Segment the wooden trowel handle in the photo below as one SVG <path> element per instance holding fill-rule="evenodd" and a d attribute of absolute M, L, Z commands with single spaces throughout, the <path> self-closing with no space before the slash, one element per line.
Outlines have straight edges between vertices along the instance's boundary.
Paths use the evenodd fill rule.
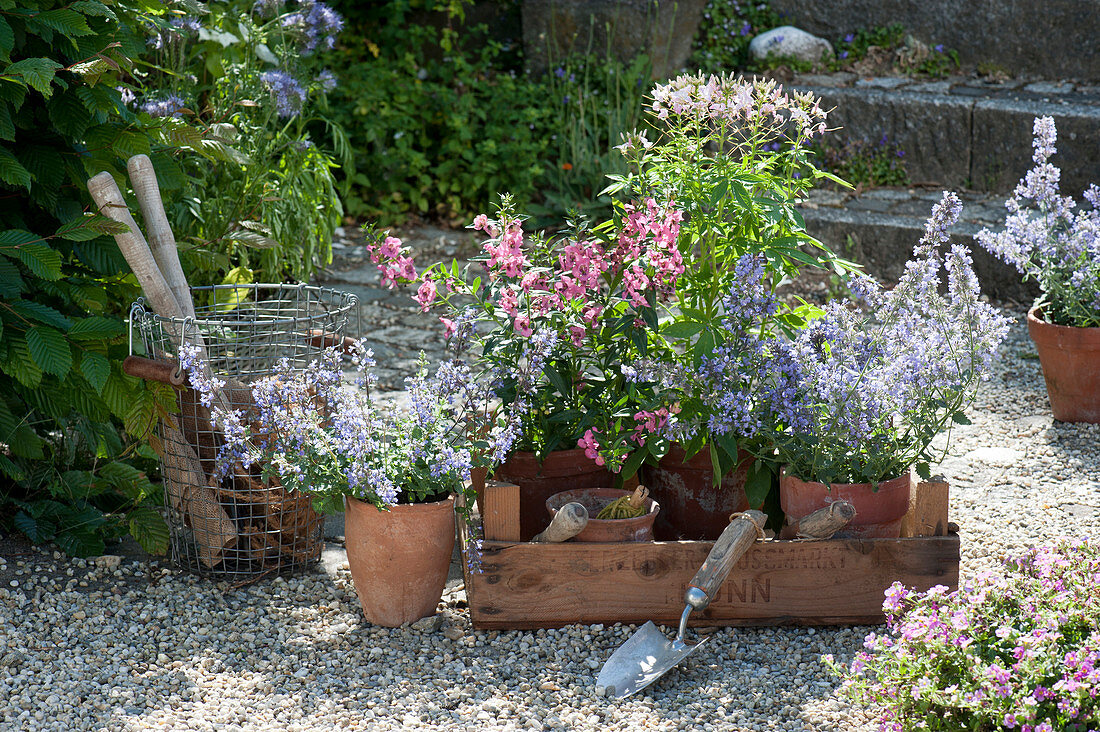
<path fill-rule="evenodd" d="M 532 538 L 532 542 L 539 543 L 554 543 L 563 542 L 579 534 L 588 525 L 589 517 L 587 509 L 581 504 L 577 502 L 572 502 L 564 505 L 558 510 L 549 526 L 541 533 Z"/>
<path fill-rule="evenodd" d="M 767 519 L 766 515 L 759 511 L 751 510 L 740 514 L 736 514 L 715 543 L 703 564 L 692 579 L 685 597 L 685 602 L 695 610 L 701 610 L 707 606 L 727 577 L 732 568 L 751 546 L 761 533 Z"/>

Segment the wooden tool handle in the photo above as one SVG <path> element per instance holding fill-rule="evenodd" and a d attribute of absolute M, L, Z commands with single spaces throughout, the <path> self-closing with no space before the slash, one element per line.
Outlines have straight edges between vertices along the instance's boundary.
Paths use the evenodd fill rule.
<path fill-rule="evenodd" d="M 581 504 L 577 502 L 572 502 L 564 505 L 556 513 L 550 524 L 544 531 L 532 538 L 531 542 L 540 543 L 558 543 L 563 542 L 579 534 L 588 525 L 589 517 L 587 509 Z"/>
<path fill-rule="evenodd" d="M 187 375 L 179 371 L 179 362 L 151 359 L 138 356 L 130 355 L 125 358 L 122 365 L 123 372 L 131 376 L 145 380 L 155 381 L 177 387 L 182 387 L 187 379 Z"/>
<path fill-rule="evenodd" d="M 195 310 L 188 283 L 179 260 L 176 242 L 165 213 L 154 168 L 148 156 L 140 154 L 129 158 L 128 167 L 131 184 L 140 206 L 153 256 L 164 278 L 185 315 L 195 317 Z"/>
<path fill-rule="evenodd" d="M 338 347 L 346 354 L 353 354 L 357 345 L 358 341 L 351 336 L 345 336 L 341 337 L 333 333 L 328 333 L 322 330 L 314 329 L 309 330 L 309 341 L 312 346 L 316 348 L 325 348 Z"/>
<path fill-rule="evenodd" d="M 791 524 L 784 526 L 780 534 L 780 539 L 791 539 L 796 538 L 817 540 L 830 538 L 837 532 L 847 526 L 856 515 L 856 511 L 853 505 L 848 501 L 840 500 L 814 511 Z"/>
<path fill-rule="evenodd" d="M 117 184 L 109 173 L 103 172 L 88 180 L 88 189 L 102 214 L 128 227 L 128 232 L 115 234 L 115 239 L 124 257 L 131 267 L 143 291 L 156 312 L 162 316 L 172 318 L 184 318 L 185 314 L 155 261 L 144 237 L 141 233 L 129 211 Z"/>
<path fill-rule="evenodd" d="M 761 511 L 751 510 L 733 516 L 731 521 L 715 543 L 703 564 L 692 579 L 685 599 L 687 603 L 697 610 L 705 608 L 726 579 L 733 566 L 745 553 L 762 533 L 767 517 Z M 692 590 L 701 591 L 701 596 Z"/>

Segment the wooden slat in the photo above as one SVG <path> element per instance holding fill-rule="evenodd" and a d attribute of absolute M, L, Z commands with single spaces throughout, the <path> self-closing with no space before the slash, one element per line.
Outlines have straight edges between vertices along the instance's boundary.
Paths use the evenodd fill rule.
<path fill-rule="evenodd" d="M 467 591 L 475 628 L 550 628 L 575 623 L 640 623 L 648 620 L 673 626 L 681 615 L 685 586 L 706 557 L 712 543 L 700 541 L 623 544 L 545 544 L 485 542 L 481 572 L 468 574 Z M 958 535 L 904 539 L 804 541 L 773 541 L 755 544 L 734 568 L 718 596 L 705 611 L 691 615 L 694 625 L 817 625 L 882 623 L 883 592 L 896 580 L 921 590 L 940 584 L 957 588 L 960 553 Z"/>
<path fill-rule="evenodd" d="M 484 488 L 479 497 L 485 540 L 517 542 L 521 539 L 520 528 L 520 487 L 513 484 L 495 481 L 485 481 Z"/>
<path fill-rule="evenodd" d="M 911 491 L 909 509 L 902 523 L 902 537 L 945 536 L 948 532 L 949 483 L 936 477 L 929 481 L 916 483 Z"/>

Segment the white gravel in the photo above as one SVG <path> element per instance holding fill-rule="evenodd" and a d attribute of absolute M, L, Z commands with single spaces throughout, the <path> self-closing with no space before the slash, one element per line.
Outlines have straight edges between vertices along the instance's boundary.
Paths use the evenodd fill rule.
<path fill-rule="evenodd" d="M 278 579 L 236 590 L 176 573 L 161 562 L 125 559 L 71 560 L 56 552 L 32 551 L 0 557 L 0 728 L 4 730 L 483 729 L 667 730 L 870 730 L 868 714 L 835 697 L 836 683 L 817 659 L 826 652 L 847 659 L 859 648 L 867 628 L 721 630 L 711 642 L 644 694 L 622 702 L 603 699 L 594 687 L 595 674 L 607 656 L 629 636 L 634 627 L 575 626 L 552 632 L 471 632 L 461 589 L 446 594 L 442 620 L 396 630 L 377 629 L 363 622 L 346 565 L 289 580 Z M 939 468 L 953 484 L 952 519 L 961 526 L 964 574 L 995 564 L 997 558 L 1056 535 L 1094 535 L 1100 527 L 1100 427 L 1051 423 L 1039 368 L 1020 313 L 995 378 L 983 388 L 970 426 L 957 429 L 951 455 Z"/>

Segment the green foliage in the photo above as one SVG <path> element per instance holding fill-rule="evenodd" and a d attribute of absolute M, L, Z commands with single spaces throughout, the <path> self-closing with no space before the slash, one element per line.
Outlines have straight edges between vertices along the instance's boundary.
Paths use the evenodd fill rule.
<path fill-rule="evenodd" d="M 822 167 L 849 183 L 866 188 L 872 188 L 884 186 L 906 186 L 910 181 L 905 164 L 905 152 L 898 147 L 896 143 L 891 143 L 885 134 L 879 140 L 873 143 L 863 140 L 850 140 L 840 144 L 823 142 L 816 145 L 814 151 L 822 161 Z"/>
<path fill-rule="evenodd" d="M 192 285 L 229 283 L 228 277 L 240 278 L 242 271 L 253 281 L 307 280 L 316 267 L 330 262 L 332 236 L 344 213 L 333 175 L 339 157 L 345 166 L 351 162 L 349 147 L 341 129 L 326 116 L 325 84 L 320 57 L 302 50 L 303 37 L 288 30 L 284 22 L 297 8 L 273 1 L 271 18 L 258 16 L 249 0 L 203 5 L 182 1 L 170 4 L 167 14 L 147 17 L 155 44 L 149 59 L 128 78 L 140 117 L 151 120 L 149 113 L 161 115 L 162 141 L 200 154 L 176 159 L 165 157 L 157 161 L 158 173 L 172 200 L 168 215 L 182 250 L 181 259 Z M 262 76 L 266 71 L 286 73 L 300 85 L 307 99 L 288 114 Z M 157 108 L 157 103 L 172 103 L 170 108 Z"/>
<path fill-rule="evenodd" d="M 104 542 L 131 531 L 150 552 L 166 549 L 166 527 L 156 510 L 145 504 L 160 493 L 139 466 L 152 465 L 148 451 L 139 452 L 132 464 L 118 461 L 127 453 L 119 424 L 129 439 L 142 439 L 152 425 L 137 414 L 158 414 L 173 397 L 123 374 L 117 366 L 128 352 L 122 318 L 128 305 L 139 293 L 109 234 L 117 226 L 103 217 L 86 212 L 85 179 L 103 169 L 119 171 L 129 153 L 153 150 L 152 130 L 125 110 L 115 84 L 130 55 L 144 48 L 129 8 L 87 0 L 67 6 L 56 0 L 1 1 L 0 6 L 0 333 L 0 517 L 0 529 L 18 530 L 34 541 L 54 541 L 67 552 L 82 555 L 104 553 Z"/>
<path fill-rule="evenodd" d="M 560 104 L 551 101 L 541 83 L 519 72 L 508 42 L 493 36 L 485 25 L 465 26 L 460 2 L 393 0 L 362 8 L 349 19 L 354 24 L 330 63 L 342 71 L 343 82 L 332 94 L 333 117 L 355 143 L 355 172 L 346 204 L 349 211 L 388 224 L 401 222 L 410 216 L 431 216 L 463 223 L 495 202 L 498 191 L 509 191 L 523 204 L 538 196 L 540 179 L 547 173 L 546 156 L 550 148 L 555 114 L 560 114 Z"/>
<path fill-rule="evenodd" d="M 568 59 L 546 74 L 542 82 L 546 90 L 546 98 L 561 106 L 554 113 L 556 121 L 549 151 L 550 158 L 544 169 L 544 203 L 530 209 L 557 222 L 571 209 L 604 216 L 610 214 L 612 198 L 602 192 L 609 174 L 625 175 L 628 170 L 625 159 L 616 148 L 631 131 L 649 127 L 642 113 L 651 75 L 650 62 L 645 56 L 638 56 L 629 65 L 616 61 L 609 48 L 605 55 L 592 55 Z"/>
<path fill-rule="evenodd" d="M 708 0 L 704 12 L 704 18 L 696 35 L 693 54 L 689 65 L 709 73 L 719 73 L 733 69 L 745 68 L 749 63 L 748 46 L 753 36 L 783 24 L 781 17 L 767 2 L 755 2 L 740 0 Z"/>

